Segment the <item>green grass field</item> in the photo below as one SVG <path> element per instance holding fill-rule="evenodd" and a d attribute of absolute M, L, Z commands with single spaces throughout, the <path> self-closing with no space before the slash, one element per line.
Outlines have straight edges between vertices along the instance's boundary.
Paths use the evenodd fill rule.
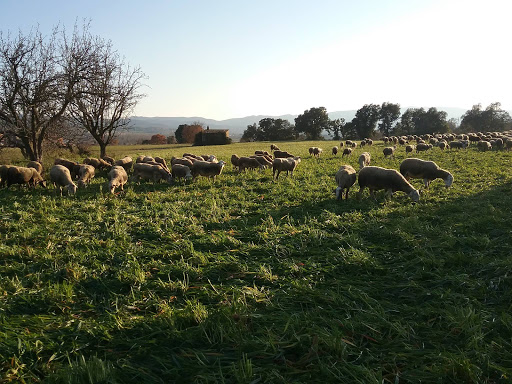
<path fill-rule="evenodd" d="M 479 152 L 474 148 L 442 152 L 437 148 L 418 157 L 434 161 L 454 174 L 453 188 L 445 189 L 442 180 L 434 181 L 415 206 L 403 192 L 386 201 L 382 191 L 375 202 L 368 193 L 358 202 L 354 185 L 348 201 L 334 200 L 334 174 L 342 163 L 356 166 L 360 148 L 349 158 L 334 157 L 329 153 L 334 141 L 279 143 L 280 148 L 303 157 L 293 178 L 282 177 L 273 183 L 271 170 L 236 174 L 229 163 L 230 154 L 249 155 L 257 149 L 269 150 L 269 143 L 241 143 L 216 147 L 155 146 L 111 148 L 108 152 L 118 158 L 126 155 L 181 156 L 183 152 L 214 154 L 228 163 L 216 182 L 201 178 L 192 183 L 179 182 L 175 185 L 128 182 L 124 193 L 110 195 L 102 173 L 75 196 L 57 197 L 53 188 L 30 190 L 15 187 L 0 190 L 0 382 L 95 383 L 507 383 L 512 381 L 512 152 Z M 381 141 L 371 148 L 372 164 L 397 169 L 406 152 L 400 147 L 395 160 L 383 159 Z M 1 152 L 0 163 L 24 162 L 12 152 Z M 325 149 L 319 160 L 309 157 L 307 148 L 314 145 Z M 47 158 L 46 170 L 54 159 Z M 421 180 L 412 181 L 419 189 Z"/>

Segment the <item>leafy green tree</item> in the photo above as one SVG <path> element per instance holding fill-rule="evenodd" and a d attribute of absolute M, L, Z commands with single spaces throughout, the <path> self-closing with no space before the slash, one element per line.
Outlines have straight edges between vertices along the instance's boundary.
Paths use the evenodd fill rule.
<path fill-rule="evenodd" d="M 356 133 L 356 136 L 360 139 L 368 138 L 372 137 L 376 127 L 377 123 L 380 118 L 380 106 L 375 104 L 366 104 L 356 112 L 356 115 L 352 121 L 352 123 Z"/>
<path fill-rule="evenodd" d="M 259 133 L 258 131 L 258 127 L 256 123 L 251 124 L 253 125 L 248 125 L 246 130 L 243 133 L 241 140 L 243 142 L 247 142 L 258 141 L 258 137 Z"/>
<path fill-rule="evenodd" d="M 400 123 L 395 127 L 394 134 L 401 135 L 419 135 L 437 133 L 446 133 L 449 129 L 449 125 L 446 119 L 448 114 L 444 111 L 439 111 L 435 108 L 431 107 L 426 112 L 424 108 L 409 108 L 402 114 Z"/>
<path fill-rule="evenodd" d="M 295 130 L 299 133 L 303 133 L 306 135 L 306 139 L 312 140 L 316 140 L 321 139 L 321 134 L 323 130 L 328 130 L 330 126 L 330 120 L 325 107 L 320 107 L 316 108 L 312 108 L 309 110 L 304 111 L 304 113 L 295 118 Z"/>
<path fill-rule="evenodd" d="M 481 104 L 474 105 L 471 110 L 468 110 L 462 117 L 461 125 L 460 127 L 462 131 L 482 131 L 486 132 L 493 131 L 503 131 L 509 129 L 512 125 L 512 119 L 509 113 L 501 109 L 501 104 L 497 102 L 491 104 L 484 110 L 482 110 Z"/>
<path fill-rule="evenodd" d="M 242 141 L 278 141 L 291 140 L 295 139 L 295 133 L 294 128 L 289 121 L 283 119 L 265 118 L 259 121 L 258 125 L 254 124 L 248 125 L 242 136 Z"/>
<path fill-rule="evenodd" d="M 395 104 L 387 102 L 384 102 L 380 109 L 380 117 L 379 115 L 380 121 L 378 127 L 379 131 L 385 136 L 390 136 L 393 129 L 394 125 L 400 117 L 400 104 Z"/>
<path fill-rule="evenodd" d="M 354 124 L 353 120 L 349 122 L 348 122 L 343 126 L 342 131 L 342 138 L 347 139 L 353 139 L 357 136 L 357 132 L 355 128 L 355 124 Z"/>
<path fill-rule="evenodd" d="M 344 127 L 346 123 L 344 118 L 340 118 L 338 119 L 330 120 L 328 128 L 326 129 L 330 135 L 332 135 L 334 140 L 340 140 L 342 136 Z"/>

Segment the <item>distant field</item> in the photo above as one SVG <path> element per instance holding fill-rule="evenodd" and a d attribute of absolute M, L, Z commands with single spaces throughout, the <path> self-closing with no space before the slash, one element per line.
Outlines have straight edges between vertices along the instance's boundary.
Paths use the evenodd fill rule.
<path fill-rule="evenodd" d="M 249 155 L 257 149 L 269 150 L 269 143 L 240 143 L 216 147 L 162 146 L 120 146 L 107 149 L 116 158 L 127 155 L 180 156 L 185 152 L 214 154 L 228 163 L 216 182 L 205 179 L 174 184 L 128 183 L 123 194 L 109 195 L 102 173 L 74 197 L 57 197 L 53 188 L 32 190 L 0 189 L 0 382 L 105 383 L 504 383 L 512 381 L 512 152 L 496 151 L 481 153 L 475 149 L 444 151 L 436 148 L 417 157 L 433 160 L 454 174 L 453 188 L 445 189 L 442 180 L 434 181 L 415 206 L 403 192 L 386 201 L 382 192 L 374 202 L 366 192 L 362 200 L 355 200 L 356 184 L 347 202 L 334 200 L 334 175 L 340 165 L 348 163 L 358 170 L 357 159 L 362 150 L 343 160 L 330 154 L 334 141 L 277 143 L 281 148 L 303 157 L 294 177 L 273 182 L 271 170 L 236 174 L 229 163 L 230 154 Z M 400 147 L 395 160 L 383 159 L 381 141 L 369 149 L 373 164 L 397 169 L 406 152 Z M 5 150 L 0 153 L 0 163 L 25 163 L 17 152 Z M 321 146 L 325 152 L 318 161 L 308 155 L 308 146 Z M 50 156 L 45 159 L 46 170 L 54 159 Z M 79 159 L 63 152 L 56 155 Z"/>

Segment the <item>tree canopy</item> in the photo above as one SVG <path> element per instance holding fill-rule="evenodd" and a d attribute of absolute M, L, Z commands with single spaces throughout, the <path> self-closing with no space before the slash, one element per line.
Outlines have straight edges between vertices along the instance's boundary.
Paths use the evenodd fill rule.
<path fill-rule="evenodd" d="M 304 133 L 307 140 L 317 140 L 322 138 L 321 134 L 323 130 L 328 130 L 330 127 L 330 120 L 325 107 L 320 107 L 316 108 L 312 108 L 308 110 L 304 111 L 304 113 L 295 118 L 295 130 L 299 133 Z"/>
<path fill-rule="evenodd" d="M 485 132 L 494 131 L 503 131 L 512 127 L 512 119 L 509 113 L 501 109 L 501 104 L 497 102 L 491 104 L 483 111 L 481 104 L 474 105 L 471 110 L 468 110 L 462 117 L 461 126 L 461 130 L 466 131 L 481 131 Z"/>

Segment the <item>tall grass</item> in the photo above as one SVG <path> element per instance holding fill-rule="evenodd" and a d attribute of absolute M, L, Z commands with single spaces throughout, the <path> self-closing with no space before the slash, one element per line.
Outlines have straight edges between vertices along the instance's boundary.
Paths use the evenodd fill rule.
<path fill-rule="evenodd" d="M 130 182 L 120 195 L 109 195 L 102 172 L 74 197 L 56 195 L 54 189 L 0 189 L 0 371 L 3 382 L 55 382 L 98 383 L 102 382 L 281 383 L 342 382 L 353 383 L 446 382 L 507 383 L 512 375 L 511 256 L 511 154 L 507 152 L 449 151 L 434 150 L 420 155 L 453 172 L 456 181 L 448 191 L 440 180 L 433 182 L 428 190 L 422 190 L 420 204 L 412 205 L 406 195 L 398 193 L 389 201 L 380 193 L 374 201 L 367 193 L 358 201 L 353 190 L 348 201 L 334 201 L 334 174 L 341 164 L 350 164 L 358 169 L 357 154 L 343 159 L 329 155 L 333 141 L 281 143 L 280 148 L 304 157 L 293 178 L 282 177 L 275 183 L 269 170 L 237 174 L 229 164 L 215 182 L 205 179 L 172 185 Z M 112 147 L 110 151 L 116 158 L 126 155 L 181 156 L 182 152 L 212 153 L 227 161 L 233 152 L 244 156 L 269 147 L 269 143 L 243 143 L 211 147 L 160 146 L 156 147 Z M 373 164 L 397 169 L 405 154 L 400 148 L 395 160 L 384 159 L 380 142 L 369 149 Z M 319 160 L 306 155 L 309 146 L 323 146 L 325 152 Z M 48 170 L 52 158 L 44 160 Z M 421 188 L 420 179 L 412 183 Z"/>

